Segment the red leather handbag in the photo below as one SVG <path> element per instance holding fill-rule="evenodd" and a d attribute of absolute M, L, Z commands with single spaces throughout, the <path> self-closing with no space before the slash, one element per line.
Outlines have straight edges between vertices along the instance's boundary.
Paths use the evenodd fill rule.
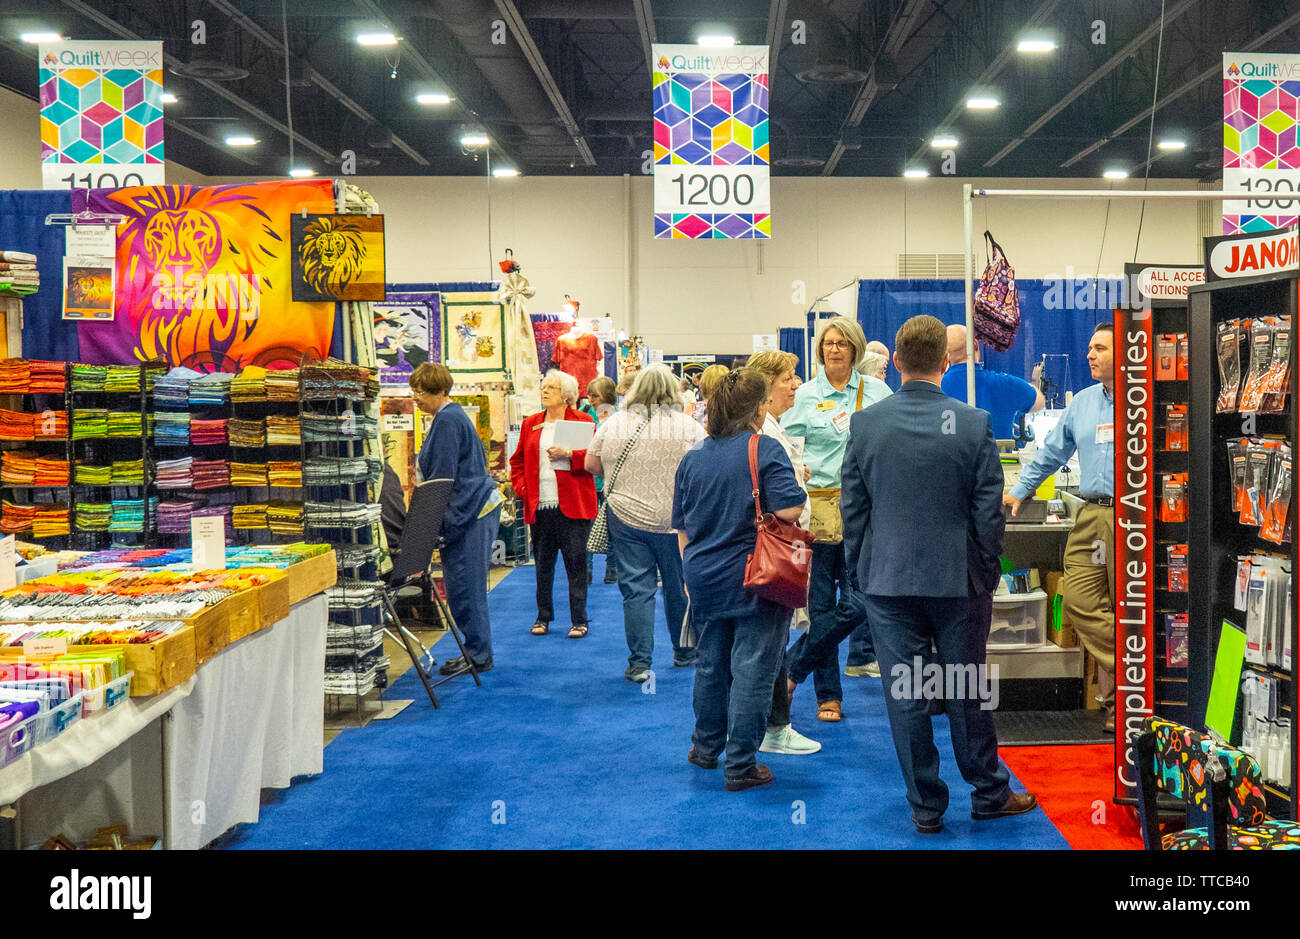
<path fill-rule="evenodd" d="M 761 510 L 757 460 L 759 435 L 755 434 L 749 439 L 748 452 L 756 516 L 757 535 L 754 550 L 747 559 L 744 582 L 745 589 L 781 606 L 796 609 L 807 605 L 813 553 L 810 546 L 814 540 L 812 533 Z"/>

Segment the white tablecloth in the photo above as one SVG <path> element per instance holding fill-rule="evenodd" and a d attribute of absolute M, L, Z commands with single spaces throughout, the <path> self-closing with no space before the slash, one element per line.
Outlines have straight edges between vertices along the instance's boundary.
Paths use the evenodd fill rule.
<path fill-rule="evenodd" d="M 176 689 L 148 699 L 130 699 L 107 713 L 83 720 L 53 741 L 37 747 L 0 772 L 0 805 L 18 800 L 23 843 L 39 843 L 56 832 L 81 841 L 103 825 L 125 823 L 133 835 L 163 834 L 165 784 L 170 848 L 199 848 L 238 823 L 258 821 L 261 788 L 285 788 L 294 776 L 317 774 L 323 770 L 323 672 L 328 609 L 324 594 L 294 604 L 288 618 L 227 648 Z M 168 712 L 167 755 L 163 760 L 161 719 Z"/>

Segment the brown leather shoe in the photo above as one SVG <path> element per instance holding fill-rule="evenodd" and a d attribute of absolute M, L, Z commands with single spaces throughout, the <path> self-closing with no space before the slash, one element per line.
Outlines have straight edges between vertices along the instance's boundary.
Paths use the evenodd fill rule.
<path fill-rule="evenodd" d="M 741 791 L 773 782 L 774 775 L 765 764 L 756 764 L 746 775 L 735 778 L 728 778 L 725 785 L 728 792 Z"/>
<path fill-rule="evenodd" d="M 989 820 L 1026 813 L 1033 810 L 1038 805 L 1036 797 L 1033 793 L 1012 793 L 1000 810 L 989 812 L 980 812 L 972 811 L 971 818 L 978 820 Z"/>
<path fill-rule="evenodd" d="M 703 769 L 709 770 L 716 769 L 718 765 L 717 757 L 711 758 L 704 757 L 692 746 L 688 753 L 687 759 L 691 763 Z"/>

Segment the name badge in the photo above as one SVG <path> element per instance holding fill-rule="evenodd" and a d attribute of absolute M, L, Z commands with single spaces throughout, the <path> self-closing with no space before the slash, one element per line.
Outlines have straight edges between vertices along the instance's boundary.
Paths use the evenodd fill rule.
<path fill-rule="evenodd" d="M 846 410 L 842 410 L 832 418 L 832 422 L 835 429 L 842 434 L 849 430 L 850 422 L 850 414 Z"/>
<path fill-rule="evenodd" d="M 1113 423 L 1099 424 L 1096 431 L 1095 443 L 1099 444 L 1114 443 L 1114 427 Z"/>
<path fill-rule="evenodd" d="M 838 405 L 833 401 L 822 401 L 817 403 L 816 407 L 818 411 L 829 411 L 834 409 Z"/>

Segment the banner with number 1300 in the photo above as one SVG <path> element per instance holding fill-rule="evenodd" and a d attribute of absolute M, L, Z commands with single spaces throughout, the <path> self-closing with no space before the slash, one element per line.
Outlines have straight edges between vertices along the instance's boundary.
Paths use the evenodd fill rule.
<path fill-rule="evenodd" d="M 655 233 L 656 238 L 692 239 L 771 238 L 769 172 L 769 50 L 767 46 L 710 47 L 657 44 L 653 46 Z"/>

